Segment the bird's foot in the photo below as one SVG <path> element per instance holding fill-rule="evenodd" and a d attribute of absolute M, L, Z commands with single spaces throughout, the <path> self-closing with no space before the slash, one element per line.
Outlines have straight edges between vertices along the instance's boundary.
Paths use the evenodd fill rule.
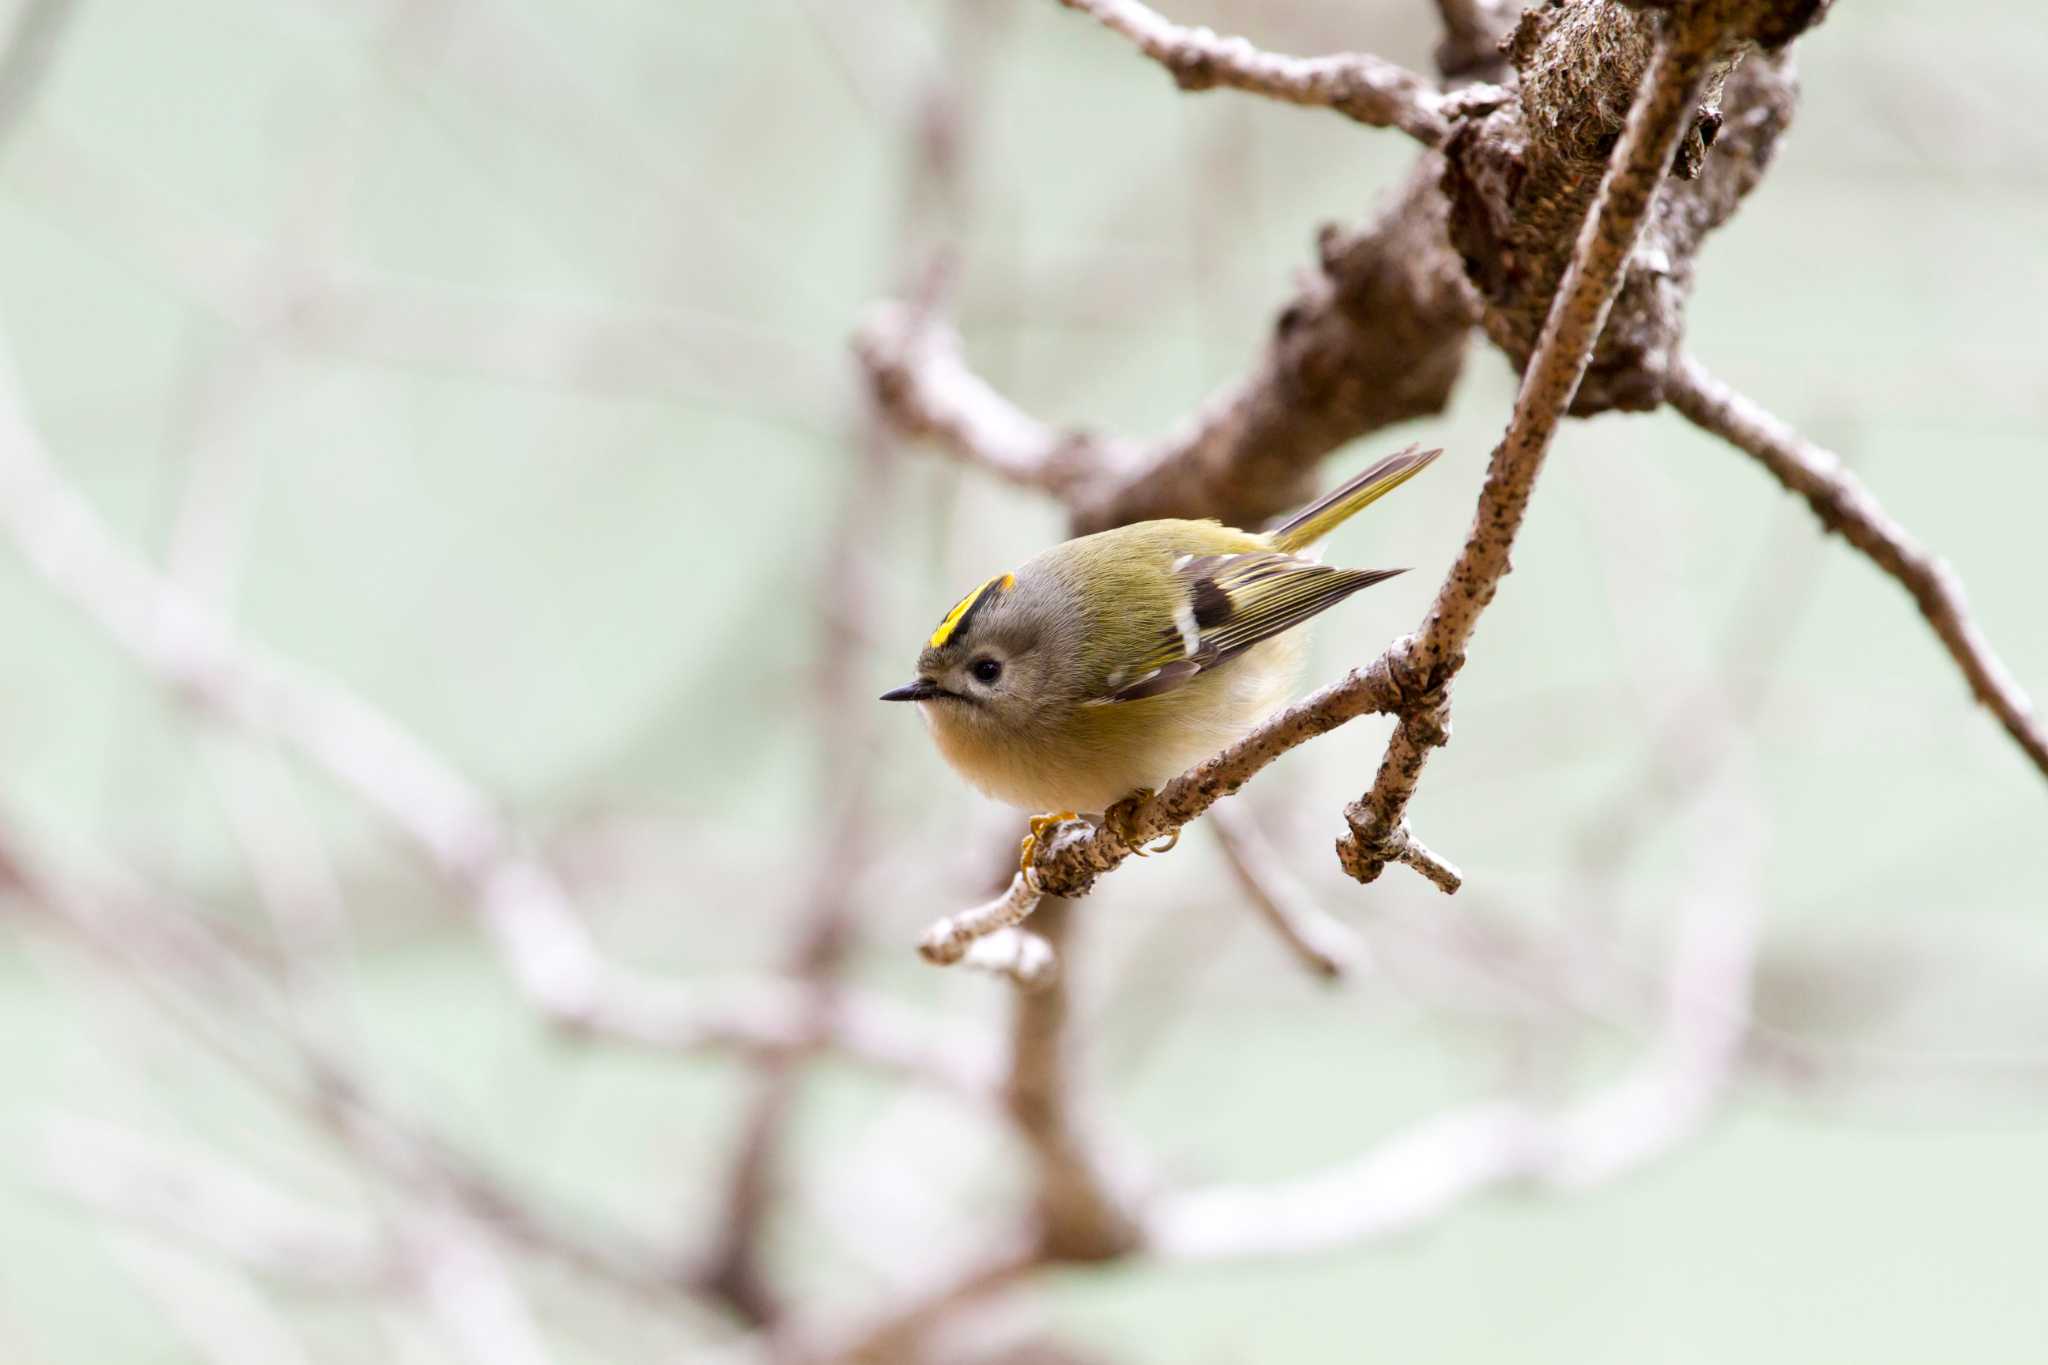
<path fill-rule="evenodd" d="M 1104 823 L 1121 839 L 1134 855 L 1142 857 L 1168 852 L 1177 846 L 1181 830 L 1176 828 L 1167 835 L 1164 842 L 1147 848 L 1132 834 L 1131 821 L 1137 807 L 1153 799 L 1157 794 L 1153 788 L 1140 787 L 1104 812 Z"/>
<path fill-rule="evenodd" d="M 1031 817 L 1029 821 L 1029 831 L 1023 838 L 1020 846 L 1019 869 L 1033 890 L 1038 889 L 1033 864 L 1038 842 L 1053 828 L 1064 821 L 1076 818 L 1076 813 L 1071 811 L 1048 813 Z"/>

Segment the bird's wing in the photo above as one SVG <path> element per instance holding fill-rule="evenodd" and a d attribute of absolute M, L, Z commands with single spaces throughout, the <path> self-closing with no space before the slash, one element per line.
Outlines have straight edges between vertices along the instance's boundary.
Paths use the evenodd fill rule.
<path fill-rule="evenodd" d="M 1109 704 L 1140 700 L 1170 691 L 1227 662 L 1257 644 L 1295 626 L 1353 593 L 1405 570 L 1358 570 L 1329 567 L 1284 552 L 1263 551 L 1183 556 L 1174 563 L 1176 595 L 1170 621 L 1164 625 L 1150 652 L 1108 675 L 1104 691 L 1089 704 Z"/>

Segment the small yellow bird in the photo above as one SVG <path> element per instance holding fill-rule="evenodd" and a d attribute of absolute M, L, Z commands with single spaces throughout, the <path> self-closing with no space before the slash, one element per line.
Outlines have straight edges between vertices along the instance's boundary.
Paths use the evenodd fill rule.
<path fill-rule="evenodd" d="M 1404 571 L 1328 567 L 1301 554 L 1335 527 L 1418 473 L 1443 452 L 1410 448 L 1380 462 L 1266 533 L 1248 532 L 1207 520 L 1152 520 L 1070 540 L 982 583 L 948 611 L 924 644 L 914 681 L 883 694 L 882 701 L 916 701 L 946 761 L 984 793 L 1028 811 L 1056 813 L 1033 821 L 1034 831 L 1077 812 L 1101 813 L 1132 793 L 1156 787 L 1234 742 L 1284 702 L 1305 655 L 1304 633 L 1292 629 L 1353 593 Z"/>

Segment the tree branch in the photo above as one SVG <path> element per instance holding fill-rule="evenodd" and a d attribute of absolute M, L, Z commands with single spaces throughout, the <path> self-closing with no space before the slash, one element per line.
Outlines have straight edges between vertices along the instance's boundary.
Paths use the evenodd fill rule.
<path fill-rule="evenodd" d="M 1449 240 L 1485 307 L 1485 332 L 1518 369 L 1526 369 L 1549 316 L 1595 194 L 1651 58 L 1659 17 L 1616 0 L 1577 0 L 1572 4 L 1528 6 L 1504 50 L 1516 69 L 1504 98 L 1460 121 L 1444 148 Z M 1576 415 L 1657 407 L 1662 379 L 1680 340 L 1700 246 L 1760 181 L 1793 114 L 1797 86 L 1792 64 L 1771 53 L 1749 50 L 1736 65 L 1732 46 L 1716 54 L 1689 117 L 1672 171 L 1651 205 L 1570 410 Z M 1730 15 L 1730 36 L 1751 32 L 1746 15 Z"/>
<path fill-rule="evenodd" d="M 1012 403 L 965 366 L 958 334 L 906 303 L 876 305 L 855 335 L 854 346 L 880 406 L 901 433 L 933 439 L 955 457 L 1017 485 L 1039 489 L 1064 501 L 1074 497 L 1083 485 L 1103 476 L 1112 452 L 1092 437 L 1050 428 Z"/>
<path fill-rule="evenodd" d="M 1698 133 L 1699 102 L 1737 38 L 1776 16 L 1762 0 L 1693 0 L 1658 19 L 1626 15 L 1628 33 L 1656 32 L 1624 79 L 1566 87 L 1589 104 L 1632 80 L 1635 97 L 1596 187 L 1575 186 L 1558 211 L 1557 262 L 1510 425 L 1494 455 L 1467 539 L 1419 629 L 1372 663 L 1267 720 L 1240 741 L 1151 794 L 1117 803 L 1099 823 L 1067 822 L 1037 841 L 1030 866 L 995 902 L 934 926 L 923 948 L 934 960 L 960 960 L 1031 914 L 1050 951 L 1062 955 L 1071 901 L 1136 850 L 1194 820 L 1288 749 L 1370 711 L 1399 717 L 1372 788 L 1349 808 L 1339 859 L 1360 881 L 1401 860 L 1451 892 L 1459 873 L 1411 835 L 1405 815 L 1429 752 L 1449 739 L 1449 689 L 1480 616 L 1498 588 L 1549 445 L 1580 388 L 1666 179 L 1687 136 Z M 1446 1117 L 1330 1176 L 1274 1189 L 1197 1191 L 1136 1212 L 1079 1120 L 1065 1040 L 1068 983 L 1017 999 L 1010 1087 L 1012 1115 L 1033 1150 L 1048 1256 L 1097 1259 L 1143 1248 L 1171 1256 L 1229 1255 L 1330 1245 L 1409 1225 L 1494 1184 L 1527 1177 L 1563 1186 L 1602 1177 L 1668 1147 L 1703 1122 L 1732 1069 L 1743 1032 L 1750 947 L 1746 913 L 1698 917 L 1675 971 L 1665 1046 L 1637 1077 L 1573 1110 L 1549 1115 L 1519 1104 L 1488 1104 Z M 928 358 L 908 333 L 871 325 L 860 343 L 878 394 L 906 427 L 938 435 L 965 458 L 1066 500 L 1077 532 L 1156 515 L 1220 515 L 1248 525 L 1295 502 L 1345 409 L 1333 396 L 1358 379 L 1359 339 L 1387 326 L 1384 313 L 1352 329 L 1335 290 L 1311 296 L 1329 370 L 1300 365 L 1303 314 L 1288 310 L 1261 373 L 1150 453 L 1053 431 L 998 398 L 959 364 L 957 346 Z M 1425 280 L 1440 280 L 1448 227 L 1428 156 L 1364 261 L 1408 231 Z M 1066 0 L 1118 28 L 1178 72 L 1159 45 L 1180 32 L 1141 6 Z M 1432 328 L 1446 393 L 1474 306 L 1461 279 L 1437 290 L 1446 324 Z M 1702 209 L 1680 206 L 1669 242 L 1688 250 L 1738 197 L 1717 190 Z M 1485 90 L 1453 114 L 1477 129 L 1508 97 Z M 1351 258 L 1325 241 L 1324 280 L 1335 280 Z M 1660 296 L 1657 320 L 1676 319 L 1676 307 Z M 1199 42 L 1183 66 L 1209 60 Z"/>
<path fill-rule="evenodd" d="M 949 965 L 961 961 L 975 942 L 1021 922 L 1037 908 L 1041 895 L 1021 870 L 1012 879 L 1004 891 L 989 902 L 941 919 L 929 928 L 918 944 L 920 955 L 935 965 Z"/>
<path fill-rule="evenodd" d="M 1788 490 L 1804 498 L 1825 529 L 1839 534 L 1912 595 L 1923 616 L 1966 679 L 1975 698 L 1991 712 L 2036 767 L 2048 777 L 2048 732 L 2033 704 L 1970 616 L 1960 580 L 1952 569 L 1885 512 L 1874 496 L 1834 454 L 1811 443 L 1766 410 L 1728 387 L 1691 356 L 1683 356 L 1666 382 L 1666 400 L 1691 422 L 1754 457 Z"/>
<path fill-rule="evenodd" d="M 1064 821 L 1036 843 L 1028 873 L 1020 873 L 997 899 L 935 922 L 920 943 L 920 953 L 938 966 L 958 962 L 976 940 L 1019 923 L 1037 909 L 1040 895 L 1077 899 L 1089 893 L 1097 879 L 1149 844 L 1191 823 L 1283 754 L 1364 714 L 1377 713 L 1409 714 L 1426 703 L 1396 679 L 1399 645 L 1377 660 L 1272 715 L 1230 747 L 1177 777 L 1152 796 L 1134 795 L 1114 806 L 1100 823 L 1081 820 Z M 1409 838 L 1391 858 L 1410 863 L 1448 889 L 1456 889 L 1457 873 L 1418 842 Z"/>
<path fill-rule="evenodd" d="M 1045 1255 L 1060 1260 L 1102 1260 L 1122 1254 L 1135 1247 L 1138 1234 L 1130 1197 L 1111 1176 L 1078 1096 L 1070 1054 L 1075 1045 L 1070 1016 L 1070 984 L 1063 974 L 1042 989 L 1016 995 L 1010 1071 L 1006 1097 L 1011 1117 L 1030 1148 L 1037 1171 L 1037 1199 Z M 1039 905 L 1034 925 L 1055 958 L 1062 958 L 1073 923 L 1068 903 L 1050 898 Z"/>
<path fill-rule="evenodd" d="M 1255 526 L 1308 500 L 1317 463 L 1347 442 L 1386 425 L 1443 410 L 1460 371 L 1478 305 L 1445 241 L 1445 203 L 1437 182 L 1443 163 L 1425 155 L 1393 201 L 1363 230 L 1325 229 L 1319 238 L 1318 265 L 1279 314 L 1264 354 L 1248 377 L 1211 397 L 1179 431 L 1146 445 L 1046 425 L 1024 412 L 965 367 L 956 334 L 901 304 L 884 304 L 872 312 L 853 342 L 879 403 L 900 431 L 933 439 L 957 458 L 1010 482 L 1050 493 L 1073 508 L 1077 534 L 1155 517 L 1215 516 Z"/>
<path fill-rule="evenodd" d="M 1460 373 L 1479 306 L 1457 258 L 1448 248 L 1441 158 L 1432 152 L 1419 158 L 1406 180 L 1367 227 L 1347 232 L 1326 225 L 1318 235 L 1316 267 L 1277 316 L 1263 354 L 1249 376 L 1205 401 L 1180 430 L 1124 459 L 1116 481 L 1087 491 L 1075 509 L 1082 532 L 1163 517 L 1214 517 L 1252 527 L 1299 506 L 1314 495 L 1316 466 L 1331 452 L 1382 427 L 1443 411 Z"/>
<path fill-rule="evenodd" d="M 1428 147 L 1441 143 L 1449 127 L 1441 107 L 1445 96 L 1427 79 L 1371 54 L 1352 53 L 1306 58 L 1263 52 L 1243 37 L 1221 36 L 1206 28 L 1178 26 L 1137 0 L 1060 0 L 1066 7 L 1086 13 L 1108 28 L 1131 40 L 1143 54 L 1166 68 L 1181 89 L 1192 92 L 1228 86 L 1291 103 L 1329 108 L 1368 126 L 1399 128 Z"/>
<path fill-rule="evenodd" d="M 1379 660 L 1270 720 L 1239 744 L 1178 778 L 1156 797 L 1119 804 L 1115 818 L 1095 827 L 1070 822 L 1038 845 L 1032 873 L 1045 893 L 1078 898 L 1136 847 L 1179 828 L 1286 749 L 1370 709 L 1401 717 L 1371 788 L 1345 811 L 1350 832 L 1337 843 L 1340 862 L 1359 881 L 1372 881 L 1391 862 L 1406 862 L 1448 893 L 1460 886 L 1458 870 L 1421 843 L 1406 826 L 1406 811 L 1430 751 L 1449 739 L 1448 684 L 1459 668 L 1476 622 L 1497 589 L 1550 441 L 1572 405 L 1679 144 L 1693 127 L 1702 92 L 1728 70 L 1724 54 L 1743 33 L 1768 31 L 1779 44 L 1816 15 L 1815 6 L 1794 4 L 1791 18 L 1762 0 L 1694 1 L 1667 15 L 1642 20 L 1604 2 L 1518 37 L 1524 59 L 1545 50 L 1551 100 L 1595 100 L 1589 57 L 1555 49 L 1586 41 L 1594 20 L 1662 26 L 1640 65 L 1639 92 L 1577 233 L 1529 360 L 1508 432 L 1495 452 L 1468 537 L 1418 634 L 1397 642 Z M 1001 447 L 993 466 L 1021 472 L 1022 480 L 1067 489 L 1083 530 L 1140 516 L 1180 514 L 1237 516 L 1260 495 L 1238 493 L 1246 485 L 1184 474 L 1205 469 L 1185 440 L 1140 463 L 1118 496 L 1098 497 L 1088 487 L 1104 475 L 1050 476 L 1056 454 L 1074 448 L 1036 425 L 1032 459 L 1016 460 L 1016 447 Z M 1687 248 L 1726 214 L 1759 172 L 1786 107 L 1782 98 L 1749 124 L 1762 131 L 1728 187 L 1675 214 L 1689 229 Z M 1382 226 L 1428 218 L 1428 195 L 1412 181 L 1409 193 Z M 1244 453 L 1224 466 L 1230 472 L 1261 471 L 1253 487 L 1273 489 L 1275 472 Z M 876 364 L 888 349 L 865 348 L 885 401 L 899 372 Z M 1492 117 L 1494 95 L 1464 111 L 1466 129 L 1478 128 Z M 1245 390 L 1286 404 L 1283 384 L 1256 381 Z M 997 438 L 1020 428 L 1008 417 L 991 430 Z M 1276 354 L 1292 328 L 1283 316 Z M 1591 136 L 1575 123 L 1569 136 Z"/>
<path fill-rule="evenodd" d="M 546 1018 L 565 1028 L 661 1048 L 733 1047 L 767 1052 L 829 1044 L 857 1058 L 981 1096 L 989 1093 L 991 1052 L 960 1047 L 889 1000 L 840 993 L 820 1016 L 801 984 L 775 978 L 708 996 L 607 963 L 550 867 L 526 852 L 481 791 L 395 722 L 340 685 L 238 639 L 226 621 L 119 544 L 83 498 L 57 474 L 21 410 L 11 373 L 0 373 L 0 526 L 34 570 L 95 622 L 143 668 L 184 701 L 225 724 L 278 741 L 323 771 L 405 834 L 437 870 L 466 891 L 514 980 Z"/>
<path fill-rule="evenodd" d="M 1316 905 L 1255 820 L 1235 802 L 1215 806 L 1211 823 L 1231 871 L 1260 917 L 1304 967 L 1327 980 L 1337 981 L 1354 973 L 1366 957 L 1366 946 L 1348 926 Z"/>
<path fill-rule="evenodd" d="M 1384 656 L 1273 715 L 1233 745 L 1169 782 L 1156 795 L 1119 802 L 1100 824 L 1070 820 L 1058 826 L 1036 848 L 1031 871 L 1046 894 L 1074 898 L 1087 894 L 1099 876 L 1115 868 L 1134 852 L 1193 821 L 1287 751 L 1367 713 L 1401 711 L 1405 700 Z"/>
<path fill-rule="evenodd" d="M 1449 739 L 1447 686 L 1463 663 L 1465 645 L 1509 567 L 1510 553 L 1552 437 L 1572 403 L 1646 217 L 1703 88 L 1724 35 L 1717 15 L 1696 6 L 1667 17 L 1624 132 L 1581 230 L 1568 267 L 1524 376 L 1507 432 L 1494 454 L 1465 547 L 1454 562 L 1418 635 L 1395 646 L 1400 672 L 1418 679 L 1425 694 L 1444 697 L 1441 706 L 1405 711 L 1370 790 L 1344 812 L 1351 832 L 1338 842 L 1339 860 L 1351 875 L 1365 883 L 1413 848 L 1404 817 L 1429 751 Z"/>

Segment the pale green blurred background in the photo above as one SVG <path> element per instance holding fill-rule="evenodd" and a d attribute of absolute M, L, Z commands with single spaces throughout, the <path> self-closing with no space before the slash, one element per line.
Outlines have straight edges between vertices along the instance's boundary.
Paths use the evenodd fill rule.
<path fill-rule="evenodd" d="M 955 315 L 977 366 L 1045 418 L 1151 435 L 1246 368 L 1322 221 L 1362 218 L 1414 155 L 1399 135 L 1223 92 L 1193 97 L 1052 0 L 747 2 L 82 3 L 62 26 L 46 83 L 0 153 L 0 319 L 34 420 L 60 465 L 131 545 L 229 608 L 247 635 L 359 688 L 487 788 L 562 866 L 617 956 L 694 977 L 782 963 L 807 882 L 821 749 L 812 721 L 820 554 L 857 457 L 861 406 L 845 340 L 867 303 L 902 288 L 916 98 L 934 61 L 965 72 Z M 1245 915 L 1207 838 L 1116 874 L 1082 909 L 1090 1071 L 1113 1116 L 1181 1180 L 1296 1175 L 1506 1081 L 1576 1095 L 1638 1054 L 1651 1028 L 1674 906 L 1701 871 L 1693 787 L 1730 782 L 1763 836 L 1762 1031 L 1801 1060 L 1746 1073 L 1717 1123 L 1657 1165 L 1586 1193 L 1494 1197 L 1390 1245 L 1248 1266 L 1060 1271 L 1039 1292 L 1056 1332 L 1119 1362 L 2042 1360 L 2048 1346 L 2048 791 L 1968 693 L 1901 591 L 1831 540 L 1749 462 L 1662 414 L 1568 426 L 1458 693 L 1455 743 L 1430 766 L 1413 818 L 1469 878 L 1456 902 L 1398 870 L 1367 890 L 1344 881 L 1327 851 L 1385 736 L 1372 720 L 1308 747 L 1249 790 L 1323 903 L 1363 933 L 1383 967 L 1336 991 L 1311 981 Z M 2048 498 L 2048 134 L 2031 112 L 2048 17 L 2012 0 L 1846 1 L 1798 50 L 1806 96 L 1769 179 L 1705 252 L 1691 315 L 1697 353 L 1846 461 L 1963 576 L 1982 626 L 2036 698 L 2048 694 L 2040 523 Z M 465 915 L 389 832 L 314 776 L 214 742 L 74 611 L 0 550 L 0 807 L 10 827 L 69 858 L 112 858 L 259 933 L 250 878 L 222 811 L 223 782 L 306 803 L 348 894 L 355 998 L 387 1081 L 453 1144 L 579 1213 L 687 1244 L 701 1239 L 748 1085 L 740 1067 L 565 1044 L 523 1007 Z M 163 1026 L 130 990 L 51 938 L 11 931 L 0 947 L 0 1360 L 138 1365 L 204 1359 L 134 1272 L 138 1256 L 221 1292 L 262 1294 L 322 1361 L 447 1358 L 402 1312 L 272 1288 L 81 1210 L 46 1179 L 51 1114 L 90 1115 L 226 1153 L 311 1198 L 353 1199 L 323 1145 Z M 1018 1154 L 974 1119 L 832 1068 L 804 1089 L 773 1262 L 820 1307 L 857 1302 L 903 1244 L 972 1245 L 1017 1199 Z M 941 770 L 911 715 L 869 716 L 891 867 L 935 871 L 864 882 L 857 972 L 872 988 L 994 1028 L 1008 1007 L 1000 983 L 924 970 L 907 950 L 1000 822 Z M 856 694 L 898 682 L 920 635 L 957 590 L 1059 534 L 1050 506 L 911 450 L 892 474 Z M 1450 449 L 1439 469 L 1334 544 L 1333 557 L 1421 570 L 1343 609 L 1319 637 L 1317 677 L 1333 676 L 1414 622 L 1458 538 L 1513 389 L 1504 363 L 1476 347 L 1451 412 L 1342 453 L 1341 470 L 1413 437 Z M 1294 52 L 1362 48 L 1426 69 L 1436 30 L 1424 0 L 1183 3 L 1170 9 Z M 706 1322 L 536 1271 L 528 1287 L 562 1360 L 680 1359 Z M 1647 798 L 1643 770 L 1703 686 L 1737 698 L 1733 753 Z M 928 1187 L 878 1253 L 828 1207 L 865 1162 L 914 1157 Z M 1638 1009 L 1609 1018 L 1528 987 L 1554 944 L 1588 950 Z M 1603 844 L 1611 815 L 1654 804 L 1661 822 Z M 1588 933 L 1588 865 L 1621 863 Z M 1487 926 L 1496 951 L 1460 955 L 1461 926 Z"/>

